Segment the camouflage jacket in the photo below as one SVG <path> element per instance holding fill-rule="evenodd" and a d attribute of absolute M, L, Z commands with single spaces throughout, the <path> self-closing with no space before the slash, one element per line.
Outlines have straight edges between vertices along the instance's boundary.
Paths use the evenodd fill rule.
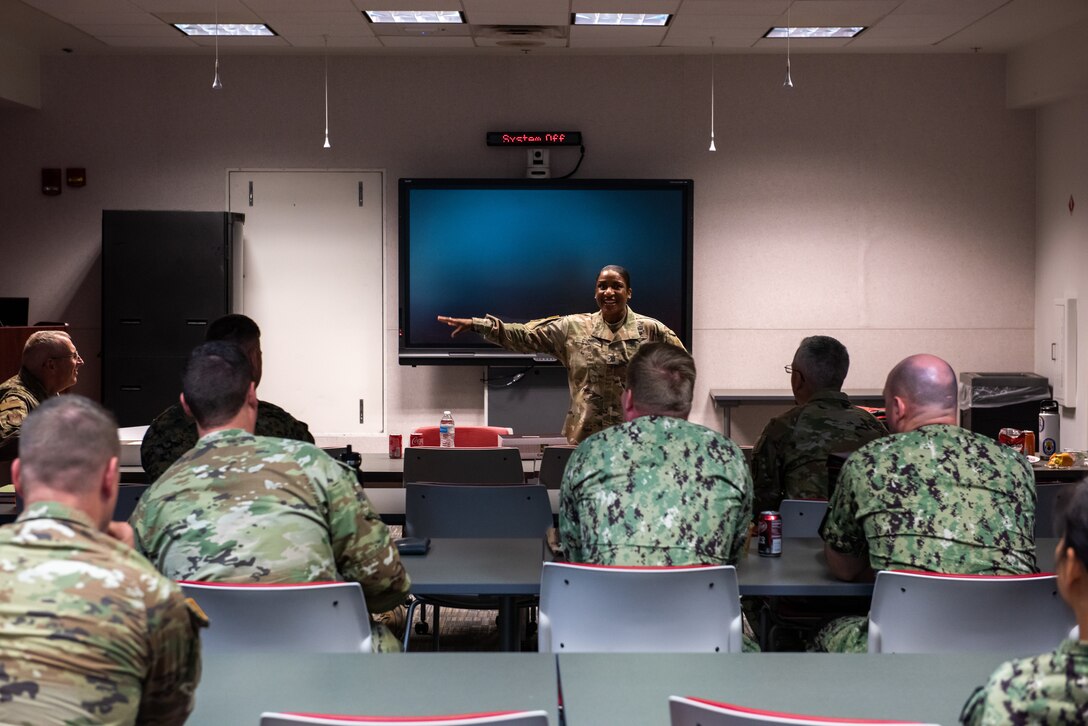
<path fill-rule="evenodd" d="M 778 510 L 783 499 L 826 499 L 828 495 L 828 456 L 832 453 L 853 450 L 888 433 L 883 424 L 867 412 L 852 405 L 846 394 L 836 391 L 819 391 L 808 401 L 771 420 L 764 429 L 753 450 L 751 463 L 754 493 L 754 513 L 766 510 Z"/>
<path fill-rule="evenodd" d="M 952 425 L 937 424 L 878 439 L 857 450 L 845 463 L 831 499 L 821 535 L 833 550 L 858 557 L 867 556 L 873 569 L 900 569 L 962 574 L 1019 574 L 1036 572 L 1034 535 L 1036 489 L 1031 466 L 1023 456 L 989 438 Z"/>
<path fill-rule="evenodd" d="M 0 635 L 0 722 L 12 724 L 129 724 L 133 723 L 182 724 L 190 711 L 200 672 L 199 627 L 207 622 L 189 610 L 178 586 L 166 579 L 132 549 L 97 529 L 85 514 L 56 502 L 31 504 L 15 523 L 0 528 Z"/>
<path fill-rule="evenodd" d="M 751 480 L 742 453 L 734 443 L 717 432 L 678 418 L 663 416 L 642 416 L 589 437 L 575 450 L 565 470 L 560 492 L 559 535 L 568 561 L 613 565 L 733 564 L 737 560 L 745 540 L 751 515 Z"/>
<path fill-rule="evenodd" d="M 156 417 L 146 432 L 141 445 L 141 464 L 150 482 L 156 481 L 176 460 L 196 445 L 198 436 L 195 422 L 187 416 L 179 403 L 175 403 Z M 256 435 L 292 439 L 314 444 L 314 439 L 305 423 L 299 421 L 282 408 L 266 401 L 259 401 L 255 431 Z"/>
<path fill-rule="evenodd" d="M 17 437 L 23 421 L 30 412 L 48 398 L 48 394 L 40 382 L 24 367 L 17 374 L 0 384 L 0 447 L 10 438 Z"/>
<path fill-rule="evenodd" d="M 661 341 L 683 348 L 682 342 L 670 329 L 655 319 L 639 315 L 629 308 L 623 325 L 614 333 L 599 312 L 552 317 L 521 324 L 507 324 L 495 317 L 473 318 L 473 330 L 492 342 L 512 351 L 553 355 L 567 368 L 571 402 L 562 433 L 574 444 L 594 433 L 624 421 L 620 398 L 626 386 L 627 364 L 642 343 Z"/>
<path fill-rule="evenodd" d="M 382 613 L 401 603 L 408 593 L 409 580 L 391 540 L 388 529 L 372 509 L 351 470 L 311 444 L 291 440 L 255 436 L 239 429 L 218 430 L 203 437 L 156 481 L 141 498 L 131 518 L 138 547 L 164 575 L 176 580 L 282 583 L 322 581 L 356 581 L 362 585 L 369 610 Z"/>
<path fill-rule="evenodd" d="M 1062 726 L 1088 723 L 1088 643 L 1066 640 L 1053 652 L 1034 657 L 1003 663 L 991 676 L 987 685 L 976 690 L 967 701 L 960 718 L 962 723 L 971 726 L 997 726 L 1007 724 L 1038 724 L 1044 726 Z"/>

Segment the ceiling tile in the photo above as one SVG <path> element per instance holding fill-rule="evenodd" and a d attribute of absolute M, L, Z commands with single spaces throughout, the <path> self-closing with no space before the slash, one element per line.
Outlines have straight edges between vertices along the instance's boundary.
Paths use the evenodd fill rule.
<path fill-rule="evenodd" d="M 134 38 L 145 37 L 149 39 L 168 37 L 175 37 L 182 34 L 176 29 L 166 24 L 160 22 L 155 25 L 117 24 L 86 24 L 77 26 L 80 30 L 100 39 L 108 37 L 125 37 Z"/>
<path fill-rule="evenodd" d="M 354 10 L 354 4 L 351 0 L 242 0 L 243 4 L 258 14 L 274 12 L 298 12 L 301 6 L 307 11 L 322 12 L 346 12 Z"/>
<path fill-rule="evenodd" d="M 664 13 L 675 14 L 680 6 L 679 0 L 624 0 L 620 3 L 616 0 L 573 0 L 571 7 L 571 13 L 586 12 L 612 12 L 635 13 Z"/>
<path fill-rule="evenodd" d="M 433 10 L 437 11 L 442 10 L 463 10 L 461 0 L 353 0 L 353 3 L 358 10 Z"/>
<path fill-rule="evenodd" d="M 421 37 L 395 37 L 382 37 L 380 41 L 384 47 L 399 48 L 473 48 L 474 44 L 471 38 L 467 36 Z"/>
<path fill-rule="evenodd" d="M 796 0 L 790 8 L 788 21 L 792 26 L 835 26 L 872 25 L 891 12 L 900 4 L 900 0 Z M 777 25 L 784 26 L 787 20 L 787 13 L 781 13 Z M 959 0 L 949 0 L 948 5 L 954 5 Z"/>
<path fill-rule="evenodd" d="M 151 49 L 162 48 L 185 48 L 192 49 L 194 45 L 190 39 L 178 33 L 178 38 L 158 37 L 153 38 L 147 37 L 100 37 L 99 40 L 108 46 L 120 48 L 147 48 Z"/>
<path fill-rule="evenodd" d="M 700 15 L 719 15 L 742 16 L 748 15 L 773 16 L 786 13 L 791 0 L 684 0 L 681 10 L 681 15 L 693 14 Z"/>
<path fill-rule="evenodd" d="M 376 36 L 384 38 L 389 37 L 412 38 L 468 37 L 471 33 L 470 26 L 466 25 L 426 24 L 372 24 L 369 30 Z"/>
<path fill-rule="evenodd" d="M 663 27 L 598 26 L 571 26 L 570 31 L 570 47 L 574 48 L 643 47 L 652 47 L 659 46 L 665 37 L 667 28 Z"/>

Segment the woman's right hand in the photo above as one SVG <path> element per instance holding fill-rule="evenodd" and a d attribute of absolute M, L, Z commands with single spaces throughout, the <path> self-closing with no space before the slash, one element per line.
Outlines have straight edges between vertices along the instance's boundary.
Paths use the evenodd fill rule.
<path fill-rule="evenodd" d="M 471 329 L 472 323 L 472 319 L 468 318 L 456 318 L 444 316 L 437 316 L 438 322 L 446 324 L 454 329 L 451 334 L 451 338 L 456 336 L 465 331 Z"/>

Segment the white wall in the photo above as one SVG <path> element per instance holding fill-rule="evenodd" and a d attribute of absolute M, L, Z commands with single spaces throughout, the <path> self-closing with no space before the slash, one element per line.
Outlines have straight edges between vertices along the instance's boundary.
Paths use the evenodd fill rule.
<path fill-rule="evenodd" d="M 1043 316 L 1048 315 L 1054 298 L 1078 297 L 1078 384 L 1075 408 L 1063 406 L 1061 443 L 1064 448 L 1088 450 L 1088 383 L 1083 372 L 1088 369 L 1088 138 L 1088 95 L 1076 99 L 1060 102 L 1039 109 L 1037 135 L 1037 211 L 1036 334 L 1035 357 L 1037 369 L 1044 370 L 1050 355 L 1050 341 L 1046 338 L 1047 322 Z M 1075 201 L 1072 213 L 1067 205 L 1071 196 Z"/>
<path fill-rule="evenodd" d="M 524 153 L 484 147 L 484 131 L 499 128 L 558 127 L 583 131 L 588 149 L 579 177 L 690 177 L 696 182 L 695 327 L 692 343 L 700 375 L 693 420 L 720 425 L 706 392 L 712 387 L 785 387 L 783 368 L 801 337 L 816 332 L 838 336 L 849 347 L 854 362 L 847 387 L 880 387 L 888 367 L 908 354 L 925 351 L 945 356 L 959 370 L 1030 370 L 1034 361 L 1035 113 L 1005 109 L 1004 59 L 996 56 L 800 56 L 794 60 L 794 91 L 781 89 L 782 59 L 769 56 L 720 56 L 717 69 L 717 153 L 708 153 L 708 56 L 333 57 L 330 62 L 330 150 L 323 150 L 321 58 L 227 56 L 221 63 L 224 91 L 211 92 L 211 58 L 63 56 L 42 61 L 42 110 L 0 109 L 0 294 L 32 297 L 31 319 L 67 319 L 88 362 L 81 390 L 97 395 L 100 300 L 100 213 L 103 208 L 223 209 L 227 168 L 370 168 L 386 172 L 386 307 L 387 431 L 404 433 L 451 407 L 462 424 L 483 422 L 480 368 L 401 368 L 396 363 L 396 179 L 405 176 L 522 176 Z M 48 199 L 38 192 L 41 166 L 85 166 L 89 185 Z M 574 165 L 576 150 L 552 152 L 553 171 Z M 751 441 L 759 424 L 738 416 L 737 439 Z M 303 280 L 299 292 L 319 298 L 321 280 Z M 366 447 L 383 451 L 384 441 L 373 438 Z"/>

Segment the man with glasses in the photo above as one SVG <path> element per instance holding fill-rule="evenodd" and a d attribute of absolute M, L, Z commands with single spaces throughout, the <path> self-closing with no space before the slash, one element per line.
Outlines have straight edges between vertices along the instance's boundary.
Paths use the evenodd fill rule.
<path fill-rule="evenodd" d="M 794 356 L 792 364 L 786 366 L 797 406 L 768 423 L 754 448 L 751 463 L 754 491 L 754 514 L 767 510 L 777 510 L 783 499 L 828 499 L 828 458 L 831 453 L 853 450 L 888 433 L 885 427 L 869 413 L 852 405 L 841 389 L 849 368 L 849 355 L 842 343 L 832 337 L 819 335 L 804 338 Z"/>
<path fill-rule="evenodd" d="M 84 363 L 67 332 L 51 330 L 34 332 L 24 346 L 20 371 L 0 385 L 0 459 L 10 459 L 14 457 L 16 444 L 22 424 L 28 414 L 46 400 L 74 386 L 77 381 L 79 369 Z"/>

